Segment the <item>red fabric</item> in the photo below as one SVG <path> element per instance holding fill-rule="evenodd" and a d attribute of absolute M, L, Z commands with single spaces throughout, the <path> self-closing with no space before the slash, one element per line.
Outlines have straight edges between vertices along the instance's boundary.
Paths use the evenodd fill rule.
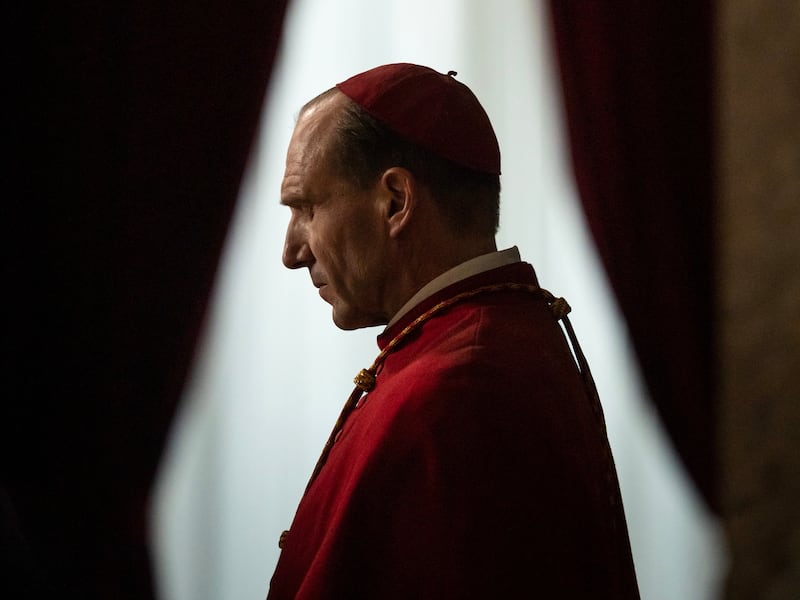
<path fill-rule="evenodd" d="M 709 2 L 662 2 L 582 3 L 550 1 L 575 177 L 587 220 L 622 311 L 651 396 L 678 452 L 696 484 L 712 508 L 718 505 L 714 398 L 713 309 L 713 253 L 712 11 Z"/>
<path fill-rule="evenodd" d="M 487 114 L 471 90 L 455 78 L 456 73 L 441 74 L 428 67 L 405 63 L 396 63 L 380 66 L 354 76 L 337 85 L 338 89 L 399 136 L 459 165 L 482 172 L 500 175 L 500 151 L 496 137 Z"/>
<path fill-rule="evenodd" d="M 6 96 L 30 91 L 22 110 L 12 112 L 21 137 L 9 145 L 24 167 L 8 171 L 15 200 L 7 202 L 6 224 L 13 229 L 4 282 L 12 290 L 4 330 L 11 353 L 4 361 L 6 393 L 0 409 L 2 480 L 0 503 L 0 598 L 146 599 L 153 596 L 147 514 L 150 490 L 170 421 L 194 351 L 220 253 L 259 116 L 282 25 L 285 1 L 232 3 L 214 0 L 200 3 L 138 2 L 18 3 L 27 18 L 8 18 L 32 46 L 14 51 L 15 60 L 33 59 Z"/>
<path fill-rule="evenodd" d="M 386 359 L 377 376 L 377 384 L 348 419 L 326 463 L 299 506 L 271 584 L 269 599 L 374 598 L 502 598 L 519 597 L 628 599 L 638 597 L 623 512 L 613 466 L 605 461 L 606 434 L 586 395 L 563 334 L 543 299 L 528 292 L 504 290 L 466 300 L 427 322 Z M 458 283 L 430 298 L 379 338 L 382 347 L 424 309 L 462 290 L 500 282 L 536 283 L 531 266 L 520 262 Z"/>

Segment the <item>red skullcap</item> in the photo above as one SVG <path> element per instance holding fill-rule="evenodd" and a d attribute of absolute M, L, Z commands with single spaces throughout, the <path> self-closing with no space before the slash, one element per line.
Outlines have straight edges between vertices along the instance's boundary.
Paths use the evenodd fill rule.
<path fill-rule="evenodd" d="M 380 66 L 354 76 L 335 86 L 342 92 L 397 135 L 459 165 L 478 171 L 496 175 L 500 175 L 500 153 L 498 143 L 488 116 L 471 90 L 453 77 L 457 74 L 451 70 L 446 76 L 424 66 L 405 63 L 397 63 Z"/>

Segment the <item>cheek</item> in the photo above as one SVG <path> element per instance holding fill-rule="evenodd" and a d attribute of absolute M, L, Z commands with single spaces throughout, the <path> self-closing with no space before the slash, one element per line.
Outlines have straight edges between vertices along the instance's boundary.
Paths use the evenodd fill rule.
<path fill-rule="evenodd" d="M 338 279 L 348 287 L 360 287 L 369 280 L 374 279 L 376 267 L 381 261 L 381 251 L 383 246 L 377 223 L 363 209 L 357 210 L 348 210 L 328 215 L 315 221 L 312 239 L 312 249 L 319 264 L 326 270 L 329 277 Z"/>
<path fill-rule="evenodd" d="M 314 222 L 309 233 L 309 245 L 316 260 L 330 278 L 339 275 L 348 262 L 348 247 L 350 242 L 347 233 L 339 227 L 334 227 L 322 219 Z"/>
<path fill-rule="evenodd" d="M 357 233 L 357 237 L 351 241 L 352 260 L 358 271 L 359 276 L 364 280 L 368 280 L 369 285 L 373 285 L 375 279 L 381 276 L 386 267 L 385 263 L 384 240 L 375 229 L 373 223 L 367 223 Z"/>

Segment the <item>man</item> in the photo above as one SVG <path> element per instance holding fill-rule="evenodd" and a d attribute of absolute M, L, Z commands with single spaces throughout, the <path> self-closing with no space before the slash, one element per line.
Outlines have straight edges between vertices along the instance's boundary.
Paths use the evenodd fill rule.
<path fill-rule="evenodd" d="M 281 537 L 282 554 L 272 580 L 269 598 L 638 598 L 624 516 L 599 404 L 583 356 L 576 347 L 577 367 L 559 323 L 569 307 L 539 288 L 532 266 L 520 261 L 516 248 L 498 252 L 494 241 L 498 223 L 500 152 L 489 119 L 472 92 L 450 73 L 444 75 L 417 65 L 391 64 L 357 75 L 318 96 L 302 109 L 289 148 L 280 201 L 291 209 L 282 261 L 290 269 L 306 267 L 321 297 L 331 305 L 334 323 L 343 330 L 387 324 L 378 338 L 379 357 L 356 377 L 357 386 L 324 449 L 289 531 Z"/>

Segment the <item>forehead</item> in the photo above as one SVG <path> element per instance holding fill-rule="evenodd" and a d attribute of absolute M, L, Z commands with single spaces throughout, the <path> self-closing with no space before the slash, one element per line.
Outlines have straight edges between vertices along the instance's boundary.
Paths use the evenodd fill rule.
<path fill-rule="evenodd" d="M 338 97 L 334 96 L 314 105 L 300 115 L 291 138 L 287 152 L 286 167 L 281 190 L 282 202 L 286 203 L 291 200 L 307 196 L 312 185 L 323 176 L 331 176 L 329 154 L 330 143 L 335 130 L 336 116 L 339 109 Z M 339 92 L 338 96 L 344 97 Z"/>

